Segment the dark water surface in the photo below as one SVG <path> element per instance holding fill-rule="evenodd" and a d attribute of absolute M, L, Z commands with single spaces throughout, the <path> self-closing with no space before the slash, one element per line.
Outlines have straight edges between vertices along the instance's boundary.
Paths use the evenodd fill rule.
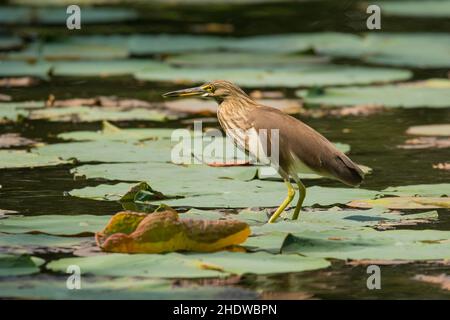
<path fill-rule="evenodd" d="M 448 109 L 393 109 L 382 113 L 366 117 L 348 117 L 300 118 L 331 140 L 351 145 L 351 158 L 374 169 L 361 187 L 378 190 L 391 186 L 450 182 L 450 172 L 431 168 L 433 164 L 449 161 L 450 157 L 448 149 L 403 150 L 396 147 L 410 137 L 404 135 L 408 126 L 450 122 L 450 113 Z M 148 19 L 135 24 L 120 25 L 113 29 L 103 26 L 87 28 L 82 33 L 128 33 L 137 32 L 158 33 L 162 32 L 185 33 L 192 25 L 210 22 L 232 24 L 235 29 L 233 36 L 295 32 L 328 31 L 356 32 L 363 31 L 364 20 L 356 13 L 354 1 L 327 1 L 303 4 L 241 6 L 231 10 L 229 6 L 218 6 L 213 10 L 203 7 L 185 7 L 176 10 L 169 6 L 161 6 L 148 11 Z M 350 266 L 336 260 L 329 269 L 297 274 L 285 274 L 273 276 L 244 276 L 231 285 L 260 292 L 272 292 L 273 297 L 286 297 L 285 293 L 307 293 L 316 298 L 393 298 L 397 299 L 426 298 L 450 298 L 450 292 L 441 290 L 438 285 L 424 284 L 412 279 L 417 274 L 433 274 L 449 273 L 450 265 L 422 263 L 388 266 L 382 266 L 382 290 L 367 290 L 366 285 L 366 266 Z M 65 165 L 44 168 L 0 170 L 0 208 L 14 210 L 25 215 L 60 214 L 74 215 L 83 214 L 101 215 L 114 213 L 122 209 L 119 203 L 86 200 L 64 196 L 65 192 L 88 185 L 95 185 L 97 182 L 75 181 L 68 171 L 75 166 Z M 2 93 L 11 95 L 14 100 L 44 100 L 53 93 L 58 99 L 107 95 L 158 101 L 161 93 L 174 89 L 174 85 L 153 83 L 141 83 L 129 78 L 106 78 L 74 79 L 54 78 L 49 82 L 43 82 L 37 86 L 24 89 L 5 89 Z M 56 135 L 61 132 L 77 130 L 98 130 L 101 123 L 54 123 L 25 120 L 21 123 L 0 125 L 0 133 L 19 132 L 24 136 L 48 143 L 57 142 Z M 383 19 L 383 31 L 427 31 L 450 32 L 450 23 L 445 19 Z M 433 224 L 414 226 L 407 228 L 450 230 L 450 211 L 439 209 L 439 221 Z M 154 127 L 163 125 L 169 127 L 186 126 L 175 121 L 162 124 L 149 122 L 118 122 L 119 127 Z M 415 71 L 415 79 L 445 76 L 448 70 Z M 47 36 L 54 36 L 66 32 L 54 27 L 34 26 L 35 30 Z M 335 181 L 304 181 L 307 186 L 316 185 L 339 186 Z M 28 31 L 33 28 L 16 26 L 14 30 Z M 294 98 L 293 92 L 281 89 L 289 97 Z M 42 254 L 43 258 L 56 258 L 54 254 Z M 197 283 L 202 281 L 187 281 Z"/>

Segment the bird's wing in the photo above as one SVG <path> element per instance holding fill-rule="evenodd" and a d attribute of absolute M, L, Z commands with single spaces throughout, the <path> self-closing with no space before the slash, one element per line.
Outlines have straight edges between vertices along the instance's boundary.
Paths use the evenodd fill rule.
<path fill-rule="evenodd" d="M 360 168 L 323 136 L 313 129 L 299 120 L 276 109 L 270 107 L 260 106 L 249 113 L 249 119 L 253 127 L 258 131 L 262 129 L 270 130 L 273 129 L 278 129 L 279 139 L 279 151 L 280 165 L 284 170 L 289 172 L 292 168 L 293 164 L 291 163 L 293 157 L 301 161 L 301 164 L 306 166 L 313 171 L 325 176 L 333 177 L 349 185 L 359 185 L 363 178 L 363 174 Z M 270 142 L 275 143 L 272 138 Z"/>

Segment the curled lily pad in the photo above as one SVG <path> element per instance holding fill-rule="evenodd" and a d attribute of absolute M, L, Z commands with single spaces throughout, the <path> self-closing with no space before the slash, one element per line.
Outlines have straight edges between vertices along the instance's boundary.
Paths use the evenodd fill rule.
<path fill-rule="evenodd" d="M 217 251 L 233 245 L 237 245 L 245 241 L 250 233 L 250 229 L 246 223 L 236 220 L 202 220 L 180 219 L 176 211 L 168 210 L 161 212 L 156 212 L 146 216 L 141 214 L 128 212 L 116 214 L 111 220 L 103 231 L 96 234 L 97 243 L 104 251 L 126 253 L 157 253 L 177 251 L 189 251 L 206 252 Z"/>

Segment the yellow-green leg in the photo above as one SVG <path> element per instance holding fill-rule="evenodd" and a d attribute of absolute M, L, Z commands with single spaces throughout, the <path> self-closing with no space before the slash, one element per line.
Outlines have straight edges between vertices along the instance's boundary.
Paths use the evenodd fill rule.
<path fill-rule="evenodd" d="M 306 195 L 306 189 L 305 187 L 299 178 L 297 177 L 295 180 L 299 190 L 299 198 L 295 209 L 292 218 L 294 220 L 298 219 L 301 209 L 302 205 Z"/>
<path fill-rule="evenodd" d="M 290 180 L 285 180 L 285 184 L 287 185 L 288 190 L 288 194 L 284 201 L 283 202 L 274 213 L 269 220 L 269 223 L 273 223 L 285 209 L 292 201 L 295 195 L 295 191 L 290 182 L 288 181 Z"/>

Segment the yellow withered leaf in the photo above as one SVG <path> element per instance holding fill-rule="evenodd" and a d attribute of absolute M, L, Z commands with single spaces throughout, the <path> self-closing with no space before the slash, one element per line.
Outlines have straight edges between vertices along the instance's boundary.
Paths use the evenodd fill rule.
<path fill-rule="evenodd" d="M 120 212 L 113 216 L 103 231 L 96 233 L 97 243 L 101 249 L 108 252 L 131 253 L 158 253 L 178 251 L 212 252 L 243 243 L 250 234 L 250 229 L 247 223 L 233 219 L 217 220 L 180 219 L 177 212 L 171 209 L 167 209 L 161 212 L 156 212 L 148 215 L 129 211 Z"/>

